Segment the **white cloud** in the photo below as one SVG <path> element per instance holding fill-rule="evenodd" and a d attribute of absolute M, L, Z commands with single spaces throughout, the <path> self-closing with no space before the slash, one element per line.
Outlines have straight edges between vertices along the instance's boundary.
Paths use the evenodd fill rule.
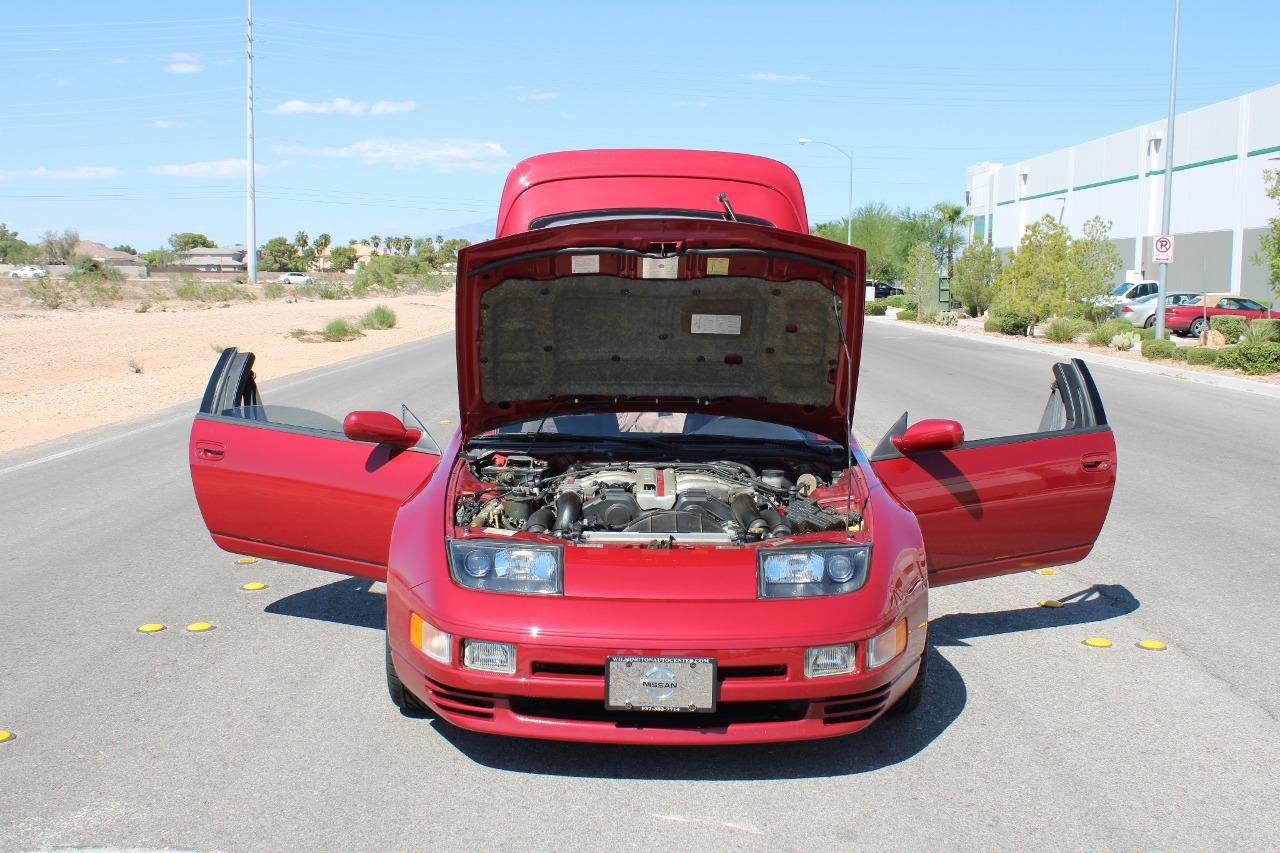
<path fill-rule="evenodd" d="M 416 108 L 416 102 L 412 100 L 398 101 L 377 101 L 370 107 L 365 101 L 355 101 L 345 98 L 335 98 L 330 100 L 313 102 L 301 100 L 290 100 L 280 103 L 271 112 L 275 114 L 308 114 L 381 115 L 412 111 Z"/>
<path fill-rule="evenodd" d="M 183 164 L 169 164 L 150 167 L 148 171 L 154 174 L 174 177 L 195 178 L 224 178 L 244 176 L 247 161 L 243 159 L 195 162 Z M 269 166 L 259 163 L 256 167 L 256 174 L 264 174 L 271 170 Z"/>
<path fill-rule="evenodd" d="M 781 74 L 773 72 L 757 72 L 749 75 L 750 79 L 774 82 L 792 82 L 801 81 L 809 79 L 807 75 L 793 75 Z"/>
<path fill-rule="evenodd" d="M 497 143 L 462 139 L 442 140 L 416 139 L 368 139 L 339 147 L 276 146 L 274 150 L 279 154 L 316 157 L 354 159 L 369 165 L 388 165 L 398 168 L 411 168 L 427 165 L 443 171 L 460 168 L 477 169 L 496 169 L 506 165 L 508 153 Z"/>
<path fill-rule="evenodd" d="M 354 101 L 344 98 L 335 98 L 329 101 L 311 102 L 300 100 L 289 100 L 281 103 L 270 112 L 277 114 L 302 114 L 306 113 L 325 114 L 331 113 L 353 115 L 363 115 L 367 109 L 366 103 L 362 101 Z"/>
<path fill-rule="evenodd" d="M 416 103 L 414 100 L 394 101 L 381 100 L 374 103 L 370 110 L 370 115 L 382 115 L 413 111 L 416 107 Z"/>
<path fill-rule="evenodd" d="M 184 123 L 177 121 L 160 119 L 152 122 L 152 126 L 161 129 L 165 129 L 184 126 Z"/>
<path fill-rule="evenodd" d="M 118 168 L 102 166 L 81 166 L 75 167 L 52 169 L 41 167 L 32 170 L 28 173 L 31 177 L 56 179 L 61 180 L 85 180 L 102 179 L 116 177 L 123 173 Z"/>
<path fill-rule="evenodd" d="M 517 96 L 519 101 L 544 101 L 554 99 L 558 97 L 558 92 L 544 91 L 542 92 L 535 92 Z"/>
<path fill-rule="evenodd" d="M 182 74 L 196 73 L 203 70 L 203 66 L 197 63 L 184 62 L 165 65 L 164 70 L 171 73 Z"/>

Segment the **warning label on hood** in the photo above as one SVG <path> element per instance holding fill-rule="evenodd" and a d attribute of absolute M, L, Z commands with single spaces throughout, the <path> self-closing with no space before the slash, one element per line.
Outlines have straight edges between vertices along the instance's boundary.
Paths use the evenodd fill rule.
<path fill-rule="evenodd" d="M 701 314 L 693 313 L 691 323 L 691 334 L 741 335 L 742 315 Z"/>

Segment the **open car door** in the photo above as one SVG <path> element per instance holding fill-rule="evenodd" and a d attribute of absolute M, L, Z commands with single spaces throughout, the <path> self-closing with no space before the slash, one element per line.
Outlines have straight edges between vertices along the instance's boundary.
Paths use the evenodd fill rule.
<path fill-rule="evenodd" d="M 1078 359 L 1054 365 L 1050 398 L 1039 429 L 1036 433 L 964 442 L 954 449 L 919 452 L 904 457 L 891 441 L 907 429 L 905 414 L 873 451 L 870 464 L 881 482 L 916 514 L 923 534 L 931 585 L 941 585 L 1079 561 L 1088 555 L 1105 521 L 1116 478 L 1116 447 L 1097 389 L 1085 364 Z"/>
<path fill-rule="evenodd" d="M 308 411 L 263 406 L 252 370 L 255 355 L 228 348 L 220 356 L 192 426 L 189 449 L 190 470 L 196 498 L 206 525 L 216 544 L 227 551 L 385 581 L 392 528 L 400 506 L 425 485 L 439 464 L 439 454 L 418 446 L 404 448 L 347 439 L 337 421 Z"/>

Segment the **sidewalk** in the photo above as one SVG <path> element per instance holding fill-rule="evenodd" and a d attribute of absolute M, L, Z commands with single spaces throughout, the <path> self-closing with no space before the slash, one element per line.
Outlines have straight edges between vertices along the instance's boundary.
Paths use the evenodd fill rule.
<path fill-rule="evenodd" d="M 1280 386 L 1243 377 L 1222 375 L 1179 368 L 1167 362 L 1140 362 L 1108 355 L 1103 352 L 1083 351 L 1049 343 L 1038 343 L 1010 336 L 1000 336 L 984 333 L 957 331 L 944 327 L 910 321 L 900 321 L 888 316 L 866 316 L 864 321 L 931 334 L 936 334 L 994 345 L 1069 358 L 1079 358 L 1089 364 L 1108 367 L 1193 382 L 1280 399 Z"/>

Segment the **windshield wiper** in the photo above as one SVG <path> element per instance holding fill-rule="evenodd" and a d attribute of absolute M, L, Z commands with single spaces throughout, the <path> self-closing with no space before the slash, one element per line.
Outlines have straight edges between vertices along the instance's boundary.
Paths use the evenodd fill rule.
<path fill-rule="evenodd" d="M 730 221 L 738 222 L 738 219 L 731 205 L 725 192 L 720 192 L 717 200 L 722 204 L 726 212 L 726 218 Z"/>

